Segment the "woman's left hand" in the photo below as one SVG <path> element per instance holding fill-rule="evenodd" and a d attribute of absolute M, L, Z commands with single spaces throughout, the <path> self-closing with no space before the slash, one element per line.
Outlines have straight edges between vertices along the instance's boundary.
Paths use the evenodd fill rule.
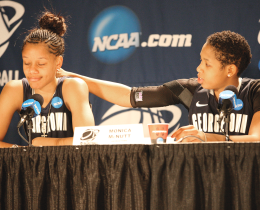
<path fill-rule="evenodd" d="M 200 131 L 192 125 L 187 125 L 189 126 L 184 126 L 180 128 L 172 134 L 171 138 L 176 138 L 178 142 L 181 138 L 184 138 L 181 142 L 203 142 L 200 140 L 206 141 L 206 137 L 204 132 Z M 201 139 L 201 140 L 198 139 L 194 137 L 189 137 L 185 138 L 183 137 L 187 137 L 185 136 L 195 136 Z"/>

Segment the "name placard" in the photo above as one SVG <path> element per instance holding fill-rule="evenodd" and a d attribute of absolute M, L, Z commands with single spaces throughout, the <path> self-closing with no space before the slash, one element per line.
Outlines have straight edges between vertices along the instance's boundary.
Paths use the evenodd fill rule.
<path fill-rule="evenodd" d="M 99 144 L 148 144 L 152 143 L 146 138 L 144 138 L 143 129 L 143 128 L 142 124 L 127 124 L 125 125 L 112 125 L 98 126 L 76 127 L 74 131 L 73 145 L 78 145 Z"/>

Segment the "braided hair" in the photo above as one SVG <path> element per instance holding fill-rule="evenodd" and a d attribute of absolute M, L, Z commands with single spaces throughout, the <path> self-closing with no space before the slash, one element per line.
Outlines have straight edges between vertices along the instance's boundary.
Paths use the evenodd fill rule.
<path fill-rule="evenodd" d="M 49 52 L 57 56 L 63 56 L 65 49 L 64 43 L 64 39 L 62 38 L 66 32 L 67 26 L 65 23 L 65 19 L 62 16 L 53 14 L 52 13 L 47 11 L 48 12 L 44 12 L 42 16 L 39 20 L 39 24 L 40 28 L 36 28 L 30 31 L 29 35 L 26 36 L 23 43 L 22 50 L 23 50 L 26 43 L 34 43 L 32 44 L 44 43 L 48 46 Z"/>

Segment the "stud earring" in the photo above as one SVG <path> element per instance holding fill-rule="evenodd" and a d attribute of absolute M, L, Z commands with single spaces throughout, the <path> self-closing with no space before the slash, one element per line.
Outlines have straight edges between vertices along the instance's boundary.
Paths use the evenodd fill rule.
<path fill-rule="evenodd" d="M 230 77 L 230 75 L 227 76 Z"/>

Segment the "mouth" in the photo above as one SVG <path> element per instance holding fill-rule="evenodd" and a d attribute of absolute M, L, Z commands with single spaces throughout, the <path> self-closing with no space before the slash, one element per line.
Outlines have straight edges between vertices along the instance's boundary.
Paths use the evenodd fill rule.
<path fill-rule="evenodd" d="M 42 78 L 29 78 L 27 79 L 31 82 L 36 82 L 40 80 Z"/>
<path fill-rule="evenodd" d="M 198 83 L 202 84 L 204 80 L 205 79 L 202 79 L 198 74 L 198 80 L 197 78 Z"/>

